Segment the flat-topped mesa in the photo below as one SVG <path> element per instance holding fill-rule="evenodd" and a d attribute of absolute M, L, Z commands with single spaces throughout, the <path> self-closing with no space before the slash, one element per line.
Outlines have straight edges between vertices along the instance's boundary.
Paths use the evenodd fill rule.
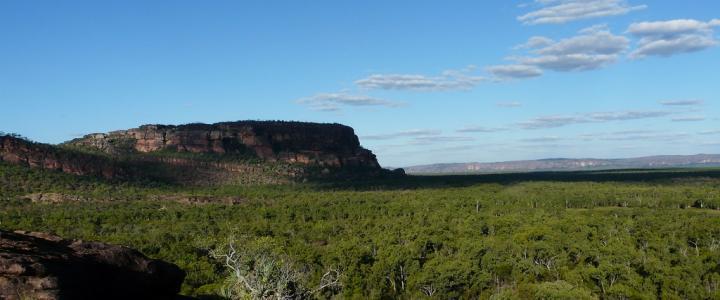
<path fill-rule="evenodd" d="M 133 129 L 86 135 L 82 138 L 71 141 L 67 144 L 95 148 L 111 154 L 138 152 L 144 153 L 160 151 L 169 151 L 199 153 L 232 154 L 251 154 L 265 161 L 277 161 L 329 167 L 361 167 L 380 168 L 375 156 L 371 151 L 360 146 L 358 138 L 351 127 L 338 124 L 326 124 L 299 122 L 265 121 L 238 121 L 209 124 L 165 125 L 145 125 Z"/>

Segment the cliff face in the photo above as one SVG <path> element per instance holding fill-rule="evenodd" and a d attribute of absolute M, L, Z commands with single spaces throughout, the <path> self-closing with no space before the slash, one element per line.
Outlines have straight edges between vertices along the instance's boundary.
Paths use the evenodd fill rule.
<path fill-rule="evenodd" d="M 175 126 L 167 125 L 145 125 L 134 129 L 87 135 L 82 138 L 70 141 L 70 145 L 90 147 L 112 154 L 139 152 L 143 153 L 161 151 L 226 154 L 251 154 L 265 161 L 277 161 L 329 167 L 361 167 L 380 168 L 376 158 L 370 151 L 361 147 L 359 141 L 352 128 L 343 125 L 294 122 L 251 121 L 240 121 L 211 124 L 192 124 Z"/>
<path fill-rule="evenodd" d="M 112 161 L 99 156 L 71 152 L 49 145 L 35 143 L 10 136 L 0 136 L 0 161 L 37 168 L 55 170 L 77 175 L 88 175 L 108 178 L 112 178 L 118 175 L 121 171 Z"/>

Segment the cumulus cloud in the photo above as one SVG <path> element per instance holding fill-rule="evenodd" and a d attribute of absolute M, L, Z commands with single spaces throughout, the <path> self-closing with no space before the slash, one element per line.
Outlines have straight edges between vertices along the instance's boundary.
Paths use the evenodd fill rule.
<path fill-rule="evenodd" d="M 363 95 L 356 95 L 340 92 L 342 93 L 319 93 L 313 96 L 299 99 L 295 102 L 299 104 L 306 105 L 311 109 L 319 111 L 339 111 L 342 106 L 373 106 L 396 107 L 403 105 L 399 102 L 395 102 Z"/>
<path fill-rule="evenodd" d="M 514 47 L 512 48 L 516 50 L 523 49 L 528 49 L 544 47 L 545 47 L 555 42 L 551 39 L 546 37 L 540 36 L 534 36 L 530 38 L 529 38 L 527 42 L 523 44 Z"/>
<path fill-rule="evenodd" d="M 361 137 L 362 139 L 371 140 L 384 140 L 400 138 L 409 137 L 419 137 L 436 136 L 441 134 L 441 131 L 432 129 L 412 129 L 414 130 L 409 130 L 390 133 L 382 134 L 370 135 L 366 135 Z"/>
<path fill-rule="evenodd" d="M 646 5 L 631 5 L 625 0 L 535 0 L 535 3 L 539 5 L 539 9 L 517 17 L 518 21 L 531 25 L 538 24 L 559 24 L 578 20 L 621 15 L 626 14 L 632 11 L 643 9 L 647 7 Z"/>
<path fill-rule="evenodd" d="M 716 19 L 706 22 L 690 19 L 678 19 L 665 21 L 647 22 L 632 23 L 628 28 L 627 32 L 638 38 L 637 47 L 630 55 L 631 58 L 643 58 L 647 56 L 661 56 L 665 57 L 682 53 L 695 52 L 718 45 L 718 41 L 714 36 L 714 27 L 720 26 L 720 20 Z"/>
<path fill-rule="evenodd" d="M 538 77 L 542 75 L 544 70 L 549 70 L 562 72 L 591 70 L 600 68 L 616 62 L 621 54 L 629 48 L 630 40 L 624 36 L 612 34 L 605 25 L 596 25 L 579 31 L 577 35 L 569 38 L 563 39 L 557 41 L 546 37 L 538 36 L 531 37 L 527 42 L 513 48 L 526 51 L 525 54 L 507 57 L 515 63 L 510 64 L 491 66 L 485 69 L 490 73 L 496 78 L 504 79 Z"/>
<path fill-rule="evenodd" d="M 495 77 L 501 79 L 526 78 L 541 76 L 543 73 L 541 69 L 535 66 L 523 64 L 512 64 L 508 65 L 500 65 L 490 66 L 486 68 L 486 71 L 490 73 Z"/>
<path fill-rule="evenodd" d="M 549 39 L 547 40 L 550 42 L 541 47 L 534 47 L 531 49 L 537 49 L 533 52 L 540 55 L 559 55 L 582 54 L 590 54 L 611 55 L 619 53 L 625 50 L 629 43 L 628 39 L 622 36 L 614 35 L 603 25 L 586 28 L 580 31 L 580 35 L 574 37 L 561 40 L 556 42 Z"/>
<path fill-rule="evenodd" d="M 538 117 L 530 120 L 518 123 L 516 125 L 523 129 L 538 129 L 553 128 L 576 124 L 589 123 L 596 123 L 616 121 L 623 121 L 661 117 L 670 115 L 673 112 L 661 111 L 620 111 L 616 112 L 596 112 L 573 115 L 567 116 L 568 115 L 545 116 Z"/>
<path fill-rule="evenodd" d="M 704 103 L 704 101 L 702 100 L 690 99 L 692 100 L 667 100 L 659 101 L 660 104 L 668 106 L 691 106 L 700 105 Z"/>
<path fill-rule="evenodd" d="M 510 57 L 521 65 L 556 71 L 583 71 L 597 69 L 615 62 L 620 54 L 629 47 L 629 38 L 613 34 L 603 25 L 584 29 L 576 36 L 557 41 L 542 37 L 534 37 L 520 47 L 529 51 L 531 55 Z"/>
<path fill-rule="evenodd" d="M 467 90 L 476 86 L 487 79 L 483 77 L 470 74 L 476 69 L 473 65 L 460 70 L 448 70 L 437 76 L 431 76 L 416 74 L 374 74 L 354 82 L 361 88 L 370 89 L 401 90 L 428 91 L 459 90 Z"/>
<path fill-rule="evenodd" d="M 535 65 L 544 69 L 549 69 L 555 71 L 565 72 L 570 71 L 584 71 L 597 69 L 616 61 L 617 57 L 616 55 L 607 55 L 581 54 L 551 55 L 536 57 L 528 57 L 520 59 L 519 61 L 525 64 Z"/>

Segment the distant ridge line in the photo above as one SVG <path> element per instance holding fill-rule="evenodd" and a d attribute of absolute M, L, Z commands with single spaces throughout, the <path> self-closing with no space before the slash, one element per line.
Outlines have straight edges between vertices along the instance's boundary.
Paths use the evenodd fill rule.
<path fill-rule="evenodd" d="M 570 171 L 593 170 L 622 169 L 674 168 L 687 167 L 703 167 L 720 166 L 720 154 L 696 154 L 694 155 L 662 155 L 628 158 L 607 159 L 585 158 L 557 158 L 481 163 L 477 162 L 461 163 L 444 163 L 412 166 L 403 168 L 409 174 L 463 174 L 486 173 L 519 172 L 548 171 Z"/>

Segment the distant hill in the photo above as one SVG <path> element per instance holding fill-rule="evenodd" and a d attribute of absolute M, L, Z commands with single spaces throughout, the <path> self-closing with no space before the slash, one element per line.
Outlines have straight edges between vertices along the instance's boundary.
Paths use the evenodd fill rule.
<path fill-rule="evenodd" d="M 574 159 L 560 158 L 533 160 L 481 163 L 476 162 L 468 163 L 452 163 L 436 164 L 413 166 L 404 168 L 408 174 L 462 174 L 485 173 L 514 172 L 553 171 L 601 170 L 606 169 L 663 168 L 714 166 L 720 166 L 720 155 L 712 154 L 698 154 L 696 155 L 666 155 L 619 159 Z"/>

